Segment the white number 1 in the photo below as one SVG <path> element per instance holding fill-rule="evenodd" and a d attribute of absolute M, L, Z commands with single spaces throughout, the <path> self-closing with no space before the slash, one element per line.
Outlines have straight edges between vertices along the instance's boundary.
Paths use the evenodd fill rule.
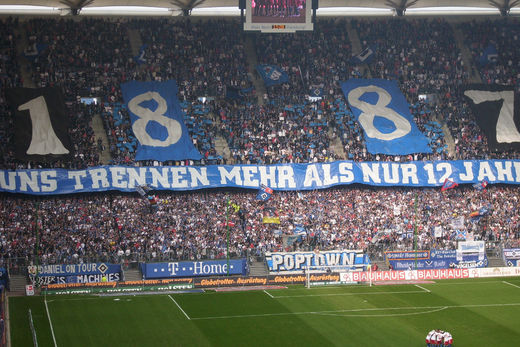
<path fill-rule="evenodd" d="M 30 115 L 32 126 L 32 135 L 31 142 L 26 154 L 31 155 L 68 154 L 69 152 L 57 136 L 51 123 L 48 108 L 44 96 L 39 96 L 19 106 L 18 111 L 28 110 Z"/>

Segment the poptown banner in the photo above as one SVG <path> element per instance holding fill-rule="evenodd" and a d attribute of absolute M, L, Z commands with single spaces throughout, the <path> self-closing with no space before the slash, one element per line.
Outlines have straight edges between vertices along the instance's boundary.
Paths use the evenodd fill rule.
<path fill-rule="evenodd" d="M 440 187 L 448 178 L 459 184 L 473 184 L 485 180 L 490 184 L 520 184 L 520 160 L 469 160 L 456 161 L 371 162 L 338 161 L 329 163 L 295 164 L 282 164 L 265 166 L 255 165 L 170 166 L 154 167 L 99 166 L 81 170 L 52 169 L 14 170 L 0 170 L 0 192 L 40 195 L 65 194 L 117 190 L 127 192 L 136 191 L 136 187 L 145 185 L 155 190 L 181 191 L 225 187 L 259 189 L 262 184 L 276 191 L 296 191 L 322 189 L 340 185 L 359 184 L 383 186 Z"/>
<path fill-rule="evenodd" d="M 370 263 L 369 257 L 360 250 L 333 250 L 335 251 L 312 252 L 266 252 L 266 262 L 271 273 L 284 272 L 300 272 L 309 267 L 314 271 L 329 271 L 334 272 L 347 269 L 354 270 L 361 270 Z"/>

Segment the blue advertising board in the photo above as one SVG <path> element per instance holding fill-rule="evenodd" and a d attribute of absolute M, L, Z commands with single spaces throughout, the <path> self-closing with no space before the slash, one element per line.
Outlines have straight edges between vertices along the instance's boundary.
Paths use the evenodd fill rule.
<path fill-rule="evenodd" d="M 49 265 L 29 266 L 28 269 L 29 277 L 34 284 L 41 285 L 54 284 L 77 283 L 87 283 L 102 282 L 105 278 L 107 282 L 121 281 L 121 264 L 97 263 L 83 263 L 81 264 L 55 264 Z"/>
<path fill-rule="evenodd" d="M 467 254 L 459 252 L 456 250 L 432 250 L 430 251 L 419 251 L 385 252 L 385 256 L 388 262 L 392 267 L 393 270 L 429 269 L 467 268 L 474 268 L 487 267 L 488 263 L 487 255 L 483 254 Z"/>
<path fill-rule="evenodd" d="M 468 160 L 464 161 L 453 161 L 371 162 L 340 161 L 325 163 L 262 165 L 229 165 L 142 167 L 108 166 L 93 167 L 82 170 L 50 169 L 15 170 L 0 170 L 0 192 L 5 192 L 38 195 L 65 194 L 117 190 L 127 192 L 136 192 L 136 187 L 145 185 L 155 190 L 182 191 L 226 187 L 257 189 L 264 185 L 276 191 L 294 191 L 323 189 L 340 185 L 361 184 L 380 186 L 442 187 L 447 178 L 458 184 L 473 184 L 485 181 L 491 184 L 520 184 L 520 160 Z"/>
<path fill-rule="evenodd" d="M 8 280 L 8 276 L 7 269 L 2 267 L 0 267 L 0 285 L 4 285 L 2 286 L 7 287 Z"/>
<path fill-rule="evenodd" d="M 140 263 L 141 269 L 144 279 L 168 278 L 183 277 L 206 276 L 229 275 L 246 275 L 248 268 L 246 258 L 238 259 L 229 260 L 229 272 L 228 269 L 228 264 L 227 260 L 188 261 L 160 263 Z"/>
<path fill-rule="evenodd" d="M 503 249 L 503 258 L 506 265 L 510 267 L 516 267 L 520 266 L 520 248 L 510 248 L 506 249 Z"/>

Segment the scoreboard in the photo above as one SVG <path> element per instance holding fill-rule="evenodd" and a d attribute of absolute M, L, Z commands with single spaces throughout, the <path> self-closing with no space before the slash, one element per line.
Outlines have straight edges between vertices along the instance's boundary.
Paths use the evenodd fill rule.
<path fill-rule="evenodd" d="M 246 0 L 246 20 L 244 24 L 244 30 L 253 31 L 258 31 L 274 33 L 278 32 L 281 33 L 293 32 L 301 30 L 313 31 L 312 14 L 312 0 Z"/>

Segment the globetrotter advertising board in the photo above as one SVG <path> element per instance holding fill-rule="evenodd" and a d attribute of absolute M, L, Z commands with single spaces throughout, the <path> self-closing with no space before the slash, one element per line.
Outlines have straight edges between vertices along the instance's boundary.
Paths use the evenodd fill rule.
<path fill-rule="evenodd" d="M 332 271 L 363 270 L 370 262 L 369 257 L 360 250 L 338 250 L 334 251 L 308 252 L 266 252 L 266 260 L 270 273 L 286 272 L 287 273 L 301 273 L 308 268 L 315 271 Z"/>

